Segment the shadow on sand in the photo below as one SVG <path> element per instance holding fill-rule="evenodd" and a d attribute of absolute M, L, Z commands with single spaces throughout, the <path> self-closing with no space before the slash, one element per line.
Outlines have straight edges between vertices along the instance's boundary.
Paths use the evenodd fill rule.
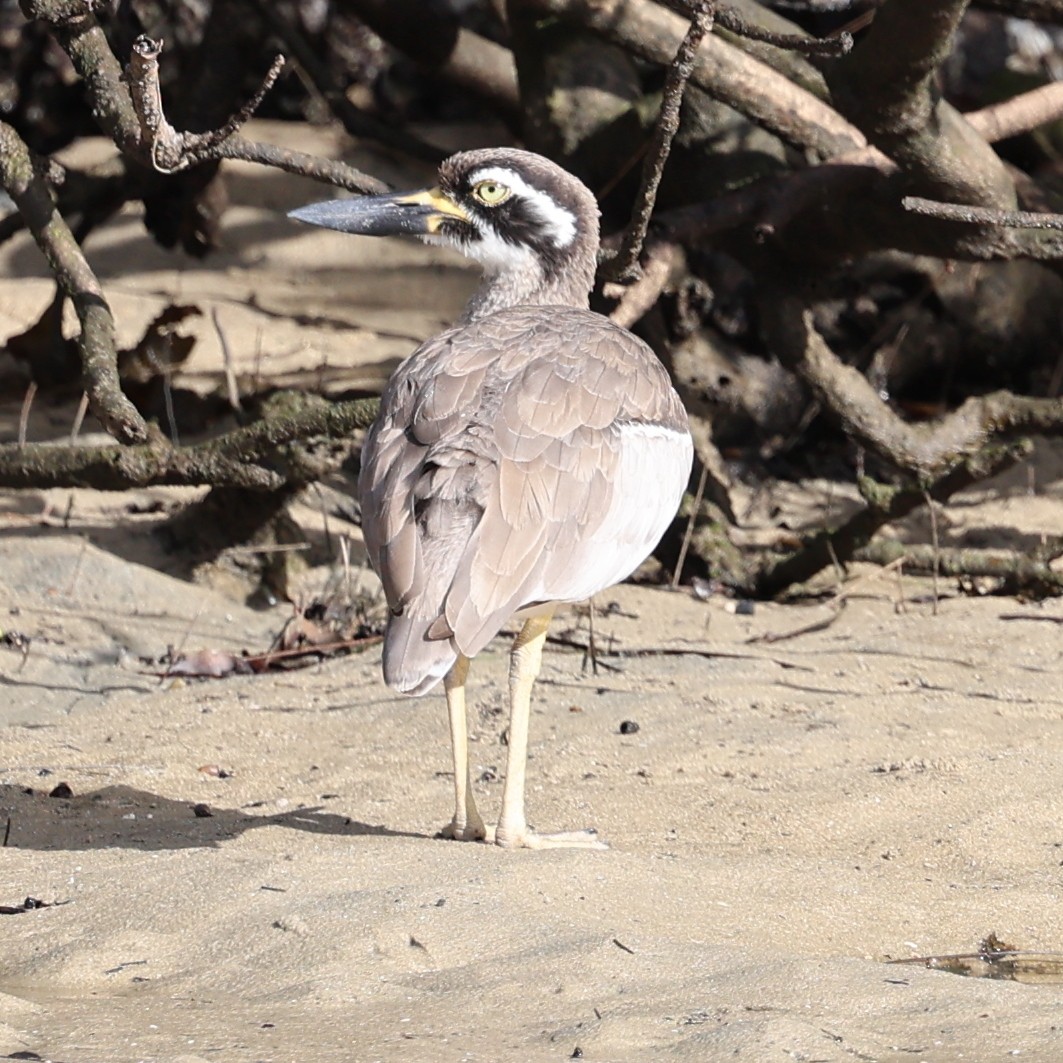
<path fill-rule="evenodd" d="M 254 828 L 274 827 L 339 836 L 391 836 L 425 838 L 424 834 L 389 829 L 384 826 L 364 823 L 311 806 L 270 814 L 255 814 L 236 809 L 214 808 L 188 801 L 178 801 L 126 786 L 112 786 L 67 798 L 51 797 L 46 793 L 13 785 L 0 785 L 0 834 L 6 833 L 7 848 L 64 851 L 129 848 L 151 851 L 215 846 Z"/>

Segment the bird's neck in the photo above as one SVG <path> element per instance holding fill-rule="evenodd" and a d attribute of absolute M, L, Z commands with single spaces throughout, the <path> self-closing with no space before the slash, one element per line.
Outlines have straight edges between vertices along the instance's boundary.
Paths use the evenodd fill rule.
<path fill-rule="evenodd" d="M 466 324 L 493 313 L 515 306 L 566 306 L 585 308 L 589 307 L 589 295 L 594 283 L 596 252 L 584 250 L 557 263 L 554 268 L 531 256 L 524 260 L 503 265 L 486 264 L 480 285 L 467 304 L 460 322 Z"/>

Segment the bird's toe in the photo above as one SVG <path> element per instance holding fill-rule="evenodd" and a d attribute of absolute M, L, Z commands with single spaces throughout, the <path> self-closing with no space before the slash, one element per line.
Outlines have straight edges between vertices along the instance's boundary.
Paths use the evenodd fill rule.
<path fill-rule="evenodd" d="M 487 837 L 487 831 L 485 826 L 481 821 L 467 822 L 460 822 L 455 819 L 443 827 L 439 832 L 437 836 L 441 838 L 462 841 L 484 841 Z"/>
<path fill-rule="evenodd" d="M 495 844 L 506 849 L 524 848 L 537 850 L 555 848 L 578 848 L 602 851 L 609 848 L 608 844 L 601 840 L 593 828 L 588 829 L 540 834 L 527 828 L 515 831 L 507 831 L 500 827 L 496 828 L 494 840 Z"/>

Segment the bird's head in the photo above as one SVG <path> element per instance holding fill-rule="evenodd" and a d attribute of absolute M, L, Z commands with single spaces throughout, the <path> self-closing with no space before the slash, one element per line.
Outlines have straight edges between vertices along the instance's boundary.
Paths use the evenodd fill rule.
<path fill-rule="evenodd" d="M 511 304 L 585 305 L 593 282 L 599 240 L 598 207 L 593 195 L 583 183 L 552 161 L 530 152 L 506 147 L 458 153 L 441 163 L 436 187 L 418 192 L 355 197 L 309 205 L 289 214 L 298 220 L 346 232 L 374 236 L 415 235 L 430 243 L 453 247 L 483 266 L 488 284 L 476 295 L 466 314 L 467 319 Z"/>

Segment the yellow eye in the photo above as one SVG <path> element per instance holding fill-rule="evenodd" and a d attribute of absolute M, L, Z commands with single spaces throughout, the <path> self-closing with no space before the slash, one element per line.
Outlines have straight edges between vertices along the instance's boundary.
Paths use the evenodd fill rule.
<path fill-rule="evenodd" d="M 508 199 L 512 191 L 506 186 L 496 181 L 487 180 L 477 184 L 473 190 L 473 194 L 478 201 L 487 206 L 496 206 Z"/>

